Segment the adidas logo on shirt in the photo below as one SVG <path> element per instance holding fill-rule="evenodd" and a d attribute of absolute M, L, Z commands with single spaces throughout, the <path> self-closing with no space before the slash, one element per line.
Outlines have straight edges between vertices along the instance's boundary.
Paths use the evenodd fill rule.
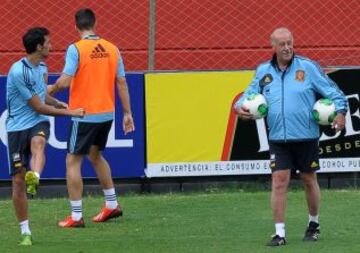
<path fill-rule="evenodd" d="M 106 51 L 102 45 L 100 44 L 98 44 L 93 50 L 91 54 L 90 53 L 90 58 L 92 59 L 101 58 L 105 58 L 109 57 L 109 53 L 107 52 Z"/>

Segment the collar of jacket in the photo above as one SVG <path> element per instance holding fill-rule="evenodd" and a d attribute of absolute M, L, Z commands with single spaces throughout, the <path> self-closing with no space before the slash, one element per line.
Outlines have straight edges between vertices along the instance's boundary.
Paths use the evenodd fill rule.
<path fill-rule="evenodd" d="M 278 64 L 277 60 L 276 53 L 274 53 L 271 60 L 271 64 L 276 70 L 281 71 L 281 70 Z M 293 53 L 293 55 L 287 66 L 287 68 L 289 68 L 293 62 L 295 55 L 295 53 Z"/>

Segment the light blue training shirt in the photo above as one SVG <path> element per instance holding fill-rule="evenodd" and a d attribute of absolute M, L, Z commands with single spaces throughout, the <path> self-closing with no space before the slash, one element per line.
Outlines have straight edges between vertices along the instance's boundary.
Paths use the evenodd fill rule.
<path fill-rule="evenodd" d="M 24 57 L 12 65 L 8 74 L 6 86 L 6 93 L 8 116 L 6 122 L 6 128 L 7 132 L 19 131 L 28 129 L 43 121 L 49 121 L 47 116 L 37 113 L 33 108 L 28 105 L 28 101 L 35 95 L 39 96 L 40 99 L 44 104 L 47 93 L 47 85 L 44 76 L 48 73 L 47 66 L 42 62 L 37 66 L 33 65 L 26 57 Z"/>

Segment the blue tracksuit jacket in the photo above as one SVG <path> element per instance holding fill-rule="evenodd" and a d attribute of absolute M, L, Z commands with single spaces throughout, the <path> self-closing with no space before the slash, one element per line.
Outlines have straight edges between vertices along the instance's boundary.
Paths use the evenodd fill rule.
<path fill-rule="evenodd" d="M 334 101 L 337 112 L 341 112 L 346 113 L 348 106 L 347 100 L 344 94 L 338 87 L 323 71 L 318 64 L 309 59 L 295 55 L 285 71 L 281 71 L 278 66 L 276 59 L 276 54 L 273 59 L 258 66 L 253 80 L 244 93 L 235 104 L 234 108 L 240 106 L 247 95 L 254 92 L 261 93 L 265 96 L 269 107 L 267 118 L 267 122 L 269 130 L 269 140 L 277 142 L 300 141 L 310 140 L 319 138 L 319 126 L 312 118 L 311 113 L 313 106 L 316 101 L 316 94 L 319 94 Z"/>

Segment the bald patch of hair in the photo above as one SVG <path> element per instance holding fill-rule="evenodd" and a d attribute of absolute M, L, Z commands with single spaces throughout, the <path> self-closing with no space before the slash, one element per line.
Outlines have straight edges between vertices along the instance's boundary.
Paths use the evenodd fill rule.
<path fill-rule="evenodd" d="M 286 27 L 279 27 L 277 28 L 271 33 L 270 38 L 270 42 L 273 47 L 276 43 L 276 39 L 279 34 L 287 33 L 291 35 L 292 39 L 293 37 L 291 31 Z"/>

